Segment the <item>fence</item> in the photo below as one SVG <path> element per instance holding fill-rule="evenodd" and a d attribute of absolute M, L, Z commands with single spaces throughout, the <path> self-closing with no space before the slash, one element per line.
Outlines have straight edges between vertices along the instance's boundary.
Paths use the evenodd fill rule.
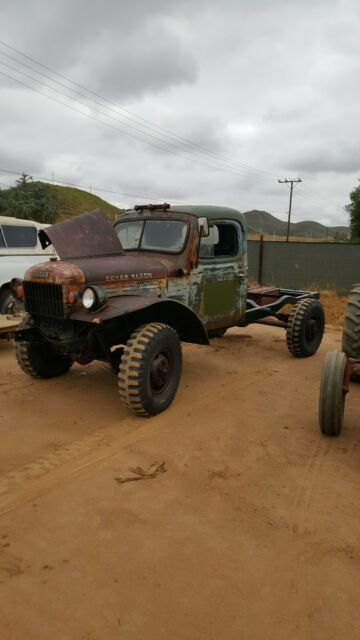
<path fill-rule="evenodd" d="M 262 285 L 274 285 L 284 288 L 309 289 L 313 288 L 332 289 L 341 294 L 345 294 L 349 292 L 353 284 L 360 282 L 360 245 L 341 243 L 321 243 L 265 241 L 261 240 L 248 240 L 249 277 Z"/>

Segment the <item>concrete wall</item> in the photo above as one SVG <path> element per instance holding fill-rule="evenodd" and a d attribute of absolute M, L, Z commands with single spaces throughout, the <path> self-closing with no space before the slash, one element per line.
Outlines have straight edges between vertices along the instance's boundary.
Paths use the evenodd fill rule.
<path fill-rule="evenodd" d="M 290 242 L 280 242 L 264 241 L 263 246 L 263 257 L 261 285 L 276 285 L 283 288 L 310 289 L 315 288 L 332 289 L 340 293 L 348 293 L 354 283 L 360 283 L 360 245 L 353 244 Z M 259 282 L 259 263 L 260 241 L 254 240 L 248 240 L 249 277 L 253 280 Z"/>

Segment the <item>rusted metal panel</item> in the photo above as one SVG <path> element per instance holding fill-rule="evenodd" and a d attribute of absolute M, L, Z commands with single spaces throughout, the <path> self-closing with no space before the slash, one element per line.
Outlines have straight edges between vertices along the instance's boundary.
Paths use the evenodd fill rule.
<path fill-rule="evenodd" d="M 125 283 L 129 285 L 131 282 L 144 281 L 166 278 L 167 274 L 167 270 L 165 266 L 155 258 L 145 256 L 137 254 L 138 255 L 129 254 L 88 258 L 76 258 L 72 259 L 72 263 L 78 267 L 85 275 L 88 283 L 98 284 Z"/>
<path fill-rule="evenodd" d="M 98 310 L 90 311 L 87 310 L 82 307 L 73 311 L 70 315 L 70 319 L 88 322 L 92 322 L 93 318 L 98 318 L 102 321 L 105 321 L 115 317 L 127 315 L 128 314 L 153 305 L 158 302 L 158 299 L 150 296 L 125 295 L 123 296 L 110 299 L 104 308 Z"/>
<path fill-rule="evenodd" d="M 75 264 L 68 261 L 59 260 L 57 261 L 49 261 L 38 264 L 31 267 L 26 271 L 24 278 L 26 280 L 45 282 L 56 284 L 68 285 L 73 284 L 81 286 L 86 284 L 86 278 L 84 272 Z"/>
<path fill-rule="evenodd" d="M 117 235 L 104 213 L 98 209 L 91 212 L 80 215 L 60 223 L 55 224 L 39 232 L 39 238 L 43 248 L 52 243 L 61 259 L 80 258 L 113 255 L 123 255 L 124 251 Z"/>
<path fill-rule="evenodd" d="M 106 306 L 101 309 L 92 312 L 81 308 L 71 313 L 70 319 L 98 325 L 110 320 L 127 316 L 133 313 L 139 312 L 143 313 L 150 308 L 158 321 L 168 321 L 171 326 L 178 325 L 183 332 L 182 336 L 185 341 L 205 344 L 209 343 L 207 335 L 200 318 L 191 310 L 186 306 L 174 300 L 166 298 L 156 298 L 149 296 L 123 296 L 109 300 Z"/>
<path fill-rule="evenodd" d="M 262 305 L 270 304 L 280 297 L 280 292 L 279 288 L 269 287 L 250 287 L 247 292 L 247 297 L 252 300 L 254 300 L 257 304 Z"/>

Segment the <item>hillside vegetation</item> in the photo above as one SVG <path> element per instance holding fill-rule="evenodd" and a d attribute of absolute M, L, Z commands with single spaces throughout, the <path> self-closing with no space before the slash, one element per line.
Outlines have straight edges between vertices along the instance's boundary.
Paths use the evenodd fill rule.
<path fill-rule="evenodd" d="M 19 180 L 15 186 L 0 191 L 0 214 L 33 220 L 50 224 L 56 222 L 62 221 L 85 212 L 100 208 L 107 216 L 110 222 L 114 222 L 116 218 L 123 210 L 111 204 L 94 194 L 75 188 L 56 185 L 34 181 Z"/>
<path fill-rule="evenodd" d="M 114 222 L 118 214 L 122 213 L 123 210 L 109 203 L 98 196 L 93 194 L 76 188 L 53 185 L 48 185 L 49 191 L 53 195 L 57 202 L 57 221 L 61 221 L 82 213 L 90 211 L 99 208 L 105 213 L 111 222 Z"/>

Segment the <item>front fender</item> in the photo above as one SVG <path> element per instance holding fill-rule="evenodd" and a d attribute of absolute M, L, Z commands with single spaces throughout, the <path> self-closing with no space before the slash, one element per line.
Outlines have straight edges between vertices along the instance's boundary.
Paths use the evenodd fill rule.
<path fill-rule="evenodd" d="M 153 298 L 149 296 L 125 296 L 112 297 L 103 308 L 91 312 L 84 309 L 79 309 L 70 314 L 70 319 L 85 322 L 104 322 L 118 318 L 125 320 L 136 328 L 142 324 L 156 321 L 166 323 L 177 331 L 181 339 L 186 342 L 201 344 L 210 344 L 205 327 L 196 313 L 184 304 L 170 298 Z"/>

